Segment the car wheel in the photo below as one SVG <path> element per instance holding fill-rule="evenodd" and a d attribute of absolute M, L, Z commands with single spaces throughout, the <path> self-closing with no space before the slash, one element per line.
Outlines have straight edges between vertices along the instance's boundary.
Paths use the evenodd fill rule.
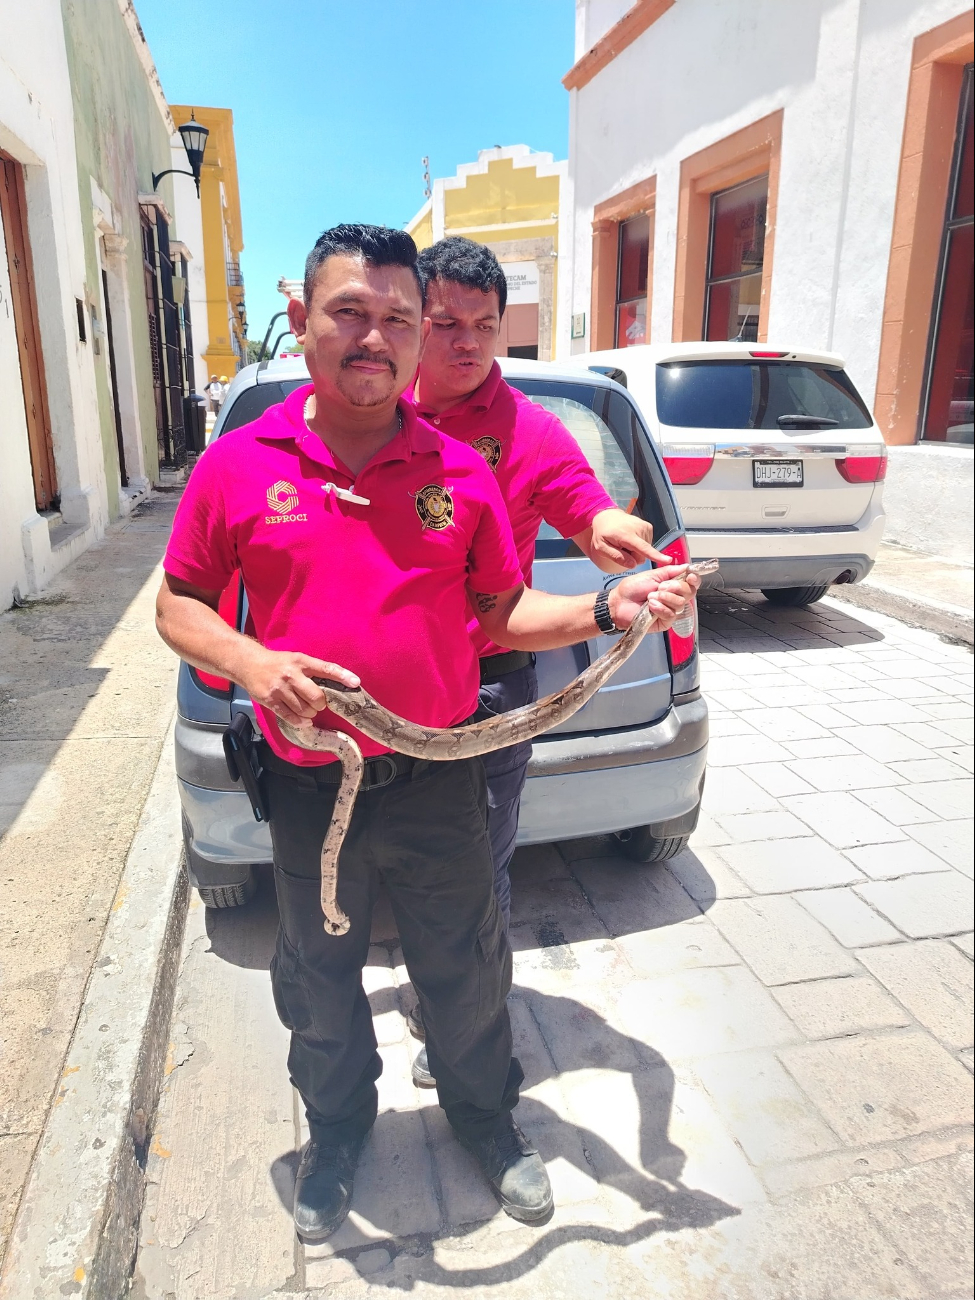
<path fill-rule="evenodd" d="M 801 607 L 815 603 L 823 598 L 827 593 L 831 584 L 827 583 L 821 585 L 762 590 L 762 593 L 769 602 L 775 605 L 790 607 Z"/>
<path fill-rule="evenodd" d="M 678 855 L 687 847 L 690 836 L 686 835 L 663 837 L 653 834 L 653 826 L 640 826 L 615 833 L 624 855 L 632 861 L 647 864 L 668 860 Z"/>
<path fill-rule="evenodd" d="M 216 909 L 236 908 L 244 905 L 254 896 L 257 881 L 252 871 L 244 882 L 223 886 L 197 886 L 201 900 L 207 908 Z"/>

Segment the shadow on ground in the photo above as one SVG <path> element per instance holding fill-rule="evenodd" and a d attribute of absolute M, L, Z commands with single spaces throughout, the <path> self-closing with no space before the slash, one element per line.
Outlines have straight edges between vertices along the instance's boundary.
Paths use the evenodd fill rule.
<path fill-rule="evenodd" d="M 0 835 L 13 823 L 47 769 L 47 762 L 19 761 L 18 745 L 26 744 L 50 757 L 74 727 L 112 669 L 98 662 L 100 649 L 110 634 L 123 627 L 123 618 L 158 562 L 172 523 L 173 503 L 164 499 L 143 502 L 106 542 L 92 547 L 55 579 L 46 592 L 0 614 L 0 744 L 5 752 L 0 757 Z"/>
<path fill-rule="evenodd" d="M 663 1232 L 706 1227 L 740 1213 L 739 1208 L 682 1182 L 686 1153 L 669 1138 L 675 1079 L 667 1060 L 651 1046 L 614 1028 L 602 1015 L 575 997 L 516 983 L 509 1000 L 517 1053 L 527 1075 L 517 1117 L 545 1155 L 575 1187 L 606 1188 L 624 1198 L 625 1215 L 581 1217 L 573 1202 L 556 1214 L 556 1224 L 538 1228 L 529 1245 L 510 1258 L 511 1245 L 481 1266 L 451 1270 L 432 1257 L 435 1242 L 478 1234 L 496 1213 L 476 1164 L 458 1146 L 445 1157 L 437 1154 L 455 1143 L 440 1109 L 429 1104 L 420 1108 L 425 1137 L 418 1147 L 416 1110 L 388 1109 L 381 1113 L 363 1155 L 355 1208 L 371 1224 L 368 1240 L 353 1232 L 336 1244 L 336 1252 L 354 1264 L 357 1255 L 384 1243 L 390 1254 L 413 1254 L 423 1282 L 458 1287 L 489 1286 L 526 1276 L 559 1247 L 578 1242 L 626 1247 Z M 664 866 L 640 867 L 615 854 L 611 836 L 565 844 L 518 851 L 512 868 L 514 905 L 511 939 L 517 962 L 540 963 L 544 971 L 573 980 L 584 945 L 600 954 L 614 951 L 606 941 L 617 934 L 649 931 L 701 915 L 702 905 L 690 897 Z M 456 1208 L 445 1189 L 440 1231 L 403 1235 L 398 1198 L 384 1187 L 383 1165 L 405 1153 L 411 1159 L 448 1159 L 458 1168 L 468 1196 L 482 1196 L 476 1212 Z M 246 909 L 207 912 L 206 924 L 212 952 L 224 961 L 253 969 L 266 969 L 273 953 L 277 918 L 271 871 L 262 870 L 255 897 Z M 601 1102 L 587 1095 L 588 1071 L 613 1072 L 627 1079 L 634 1113 L 627 1142 L 608 1139 L 618 1127 Z M 290 1213 L 298 1154 L 291 1150 L 275 1160 L 269 1173 L 283 1208 Z M 387 901 L 381 896 L 372 933 L 378 960 L 395 955 L 397 939 Z M 374 1017 L 409 1009 L 404 990 L 385 986 L 369 994 Z M 571 1118 L 546 1090 L 561 1089 L 560 1080 L 569 1084 Z"/>
<path fill-rule="evenodd" d="M 718 654 L 737 651 L 761 651 L 824 649 L 884 641 L 883 633 L 854 617 L 848 608 L 833 609 L 819 602 L 810 606 L 793 608 L 772 604 L 758 591 L 726 590 L 718 586 L 710 586 L 698 596 L 702 649 Z"/>
<path fill-rule="evenodd" d="M 668 943 L 658 932 L 701 917 L 715 900 L 716 888 L 703 862 L 689 849 L 672 865 L 638 865 L 626 859 L 611 835 L 519 850 L 512 865 L 513 901 L 511 936 L 517 980 L 509 1001 L 517 1053 L 527 1074 L 518 1117 L 570 1194 L 558 1199 L 555 1221 L 524 1236 L 490 1237 L 496 1208 L 473 1161 L 455 1143 L 441 1111 L 433 1104 L 382 1110 L 363 1156 L 354 1210 L 370 1226 L 366 1235 L 350 1224 L 331 1246 L 363 1278 L 369 1277 L 380 1245 L 401 1269 L 393 1286 L 408 1290 L 415 1282 L 454 1287 L 496 1286 L 528 1276 L 559 1248 L 575 1243 L 626 1248 L 664 1232 L 704 1228 L 742 1213 L 738 1206 L 684 1183 L 688 1155 L 671 1138 L 675 1085 L 673 1069 L 652 1044 L 622 1031 L 598 1008 L 600 972 L 620 959 L 613 941 L 639 935 Z M 875 642 L 883 635 L 845 612 L 825 608 L 791 609 L 774 606 L 756 594 L 710 590 L 701 599 L 702 642 L 716 653 L 826 648 Z M 206 914 L 211 951 L 221 960 L 250 969 L 267 969 L 273 952 L 277 919 L 271 872 L 261 871 L 256 897 L 246 910 Z M 440 1226 L 435 1231 L 405 1231 L 396 1187 L 400 1157 L 412 1163 L 431 1159 L 439 1174 Z M 372 936 L 377 963 L 397 957 L 397 936 L 387 899 L 380 894 Z M 270 1173 L 281 1206 L 290 1212 L 298 1154 L 292 1150 L 274 1160 Z M 382 986 L 369 994 L 375 1018 L 408 1010 L 409 989 Z M 433 1248 L 448 1239 L 470 1242 L 466 1259 Z"/>

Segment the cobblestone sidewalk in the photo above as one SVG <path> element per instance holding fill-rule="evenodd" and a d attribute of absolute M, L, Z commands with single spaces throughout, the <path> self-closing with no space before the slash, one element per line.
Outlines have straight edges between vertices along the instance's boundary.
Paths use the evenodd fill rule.
<path fill-rule="evenodd" d="M 285 1068 L 286 1038 L 275 1017 L 266 978 L 276 916 L 267 881 L 254 907 L 243 915 L 190 913 L 167 1085 L 148 1171 L 150 1179 L 134 1295 L 185 1300 L 300 1294 L 350 1300 L 396 1292 L 530 1300 L 956 1300 L 971 1295 L 972 913 L 972 658 L 966 650 L 881 616 L 825 601 L 811 611 L 777 610 L 760 599 L 713 592 L 701 603 L 712 736 L 704 815 L 690 849 L 665 867 L 638 868 L 621 861 L 609 840 L 586 840 L 519 853 L 514 874 L 512 1023 L 528 1083 L 519 1116 L 547 1159 L 558 1205 L 550 1224 L 530 1230 L 501 1215 L 469 1159 L 452 1139 L 432 1096 L 412 1088 L 403 1013 L 412 999 L 389 914 L 378 912 L 367 982 L 385 1063 L 380 1116 L 359 1170 L 353 1214 L 331 1243 L 304 1251 L 294 1240 L 287 1209 L 301 1133 Z"/>

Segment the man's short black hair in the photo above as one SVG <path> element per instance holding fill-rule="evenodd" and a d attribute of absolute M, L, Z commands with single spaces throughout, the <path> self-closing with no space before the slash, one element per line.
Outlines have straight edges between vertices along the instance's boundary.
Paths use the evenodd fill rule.
<path fill-rule="evenodd" d="M 488 293 L 494 290 L 498 295 L 499 316 L 503 316 L 507 295 L 507 281 L 500 263 L 494 253 L 489 248 L 463 237 L 446 237 L 421 252 L 416 263 L 425 300 L 429 283 L 433 281 L 450 281 Z"/>
<path fill-rule="evenodd" d="M 406 231 L 375 225 L 356 223 L 345 223 L 322 232 L 306 260 L 303 288 L 305 305 L 310 305 L 315 279 L 320 268 L 331 255 L 342 255 L 360 257 L 368 264 L 374 266 L 401 266 L 412 271 L 422 295 L 423 285 L 417 270 L 417 248 L 412 238 Z"/>

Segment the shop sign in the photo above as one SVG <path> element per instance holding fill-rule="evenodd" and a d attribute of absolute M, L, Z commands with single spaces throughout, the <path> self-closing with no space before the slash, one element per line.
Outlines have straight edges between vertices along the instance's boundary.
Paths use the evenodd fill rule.
<path fill-rule="evenodd" d="M 539 273 L 537 264 L 533 261 L 503 263 L 502 267 L 507 281 L 507 301 L 509 305 L 539 303 Z"/>

